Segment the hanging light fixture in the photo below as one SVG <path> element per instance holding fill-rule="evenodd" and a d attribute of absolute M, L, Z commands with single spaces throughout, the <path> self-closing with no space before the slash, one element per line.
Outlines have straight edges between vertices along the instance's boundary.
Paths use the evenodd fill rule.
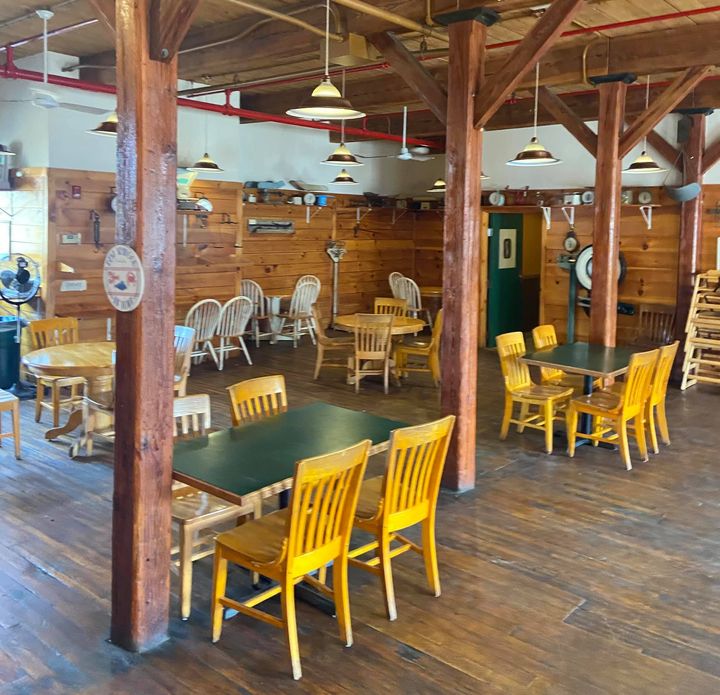
<path fill-rule="evenodd" d="M 116 112 L 112 112 L 95 128 L 87 131 L 88 133 L 111 137 L 117 137 L 118 119 Z"/>
<path fill-rule="evenodd" d="M 630 166 L 623 170 L 622 173 L 627 174 L 642 174 L 665 173 L 667 169 L 660 166 L 647 154 L 647 134 L 643 140 L 643 145 L 641 153 Z M 647 110 L 649 106 L 650 82 L 650 75 L 648 75 L 646 81 L 645 109 Z"/>
<path fill-rule="evenodd" d="M 297 108 L 290 109 L 286 113 L 291 116 L 312 120 L 348 120 L 362 118 L 366 114 L 353 108 L 350 102 L 333 84 L 330 78 L 329 71 L 330 16 L 330 0 L 326 0 L 326 25 L 325 48 L 325 70 L 324 77 L 308 98 Z"/>
<path fill-rule="evenodd" d="M 527 167 L 536 166 L 546 166 L 559 163 L 561 160 L 557 159 L 539 143 L 537 135 L 538 121 L 539 70 L 540 68 L 539 62 L 536 65 L 535 91 L 534 102 L 534 113 L 533 136 L 530 141 L 521 152 L 517 154 L 515 158 L 506 163 L 511 166 L 523 166 Z"/>
<path fill-rule="evenodd" d="M 332 184 L 337 185 L 357 185 L 358 182 L 354 180 L 348 172 L 344 169 L 342 169 L 338 176 L 332 181 Z"/>
<path fill-rule="evenodd" d="M 4 145 L 0 145 L 0 157 L 4 157 L 15 156 L 16 154 L 15 152 L 11 151 L 8 147 Z"/>
<path fill-rule="evenodd" d="M 208 154 L 208 113 L 204 114 L 205 140 L 205 150 L 204 155 L 191 166 L 186 168 L 189 171 L 211 173 L 216 173 L 224 171 Z"/>
<path fill-rule="evenodd" d="M 490 176 L 489 176 L 485 174 L 481 171 L 480 181 L 489 180 L 490 178 Z"/>
<path fill-rule="evenodd" d="M 356 159 L 356 158 L 345 145 L 344 122 L 343 120 L 341 123 L 341 143 L 322 163 L 327 165 L 338 166 L 361 166 L 364 164 Z"/>
<path fill-rule="evenodd" d="M 446 183 L 443 178 L 436 179 L 431 188 L 427 189 L 427 192 L 436 193 L 446 193 Z"/>

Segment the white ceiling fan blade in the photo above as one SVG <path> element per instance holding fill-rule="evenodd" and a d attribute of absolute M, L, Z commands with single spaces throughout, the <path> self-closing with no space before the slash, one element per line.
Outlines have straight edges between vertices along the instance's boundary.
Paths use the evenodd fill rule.
<path fill-rule="evenodd" d="M 42 90 L 31 89 L 33 96 L 31 100 L 33 105 L 39 108 L 50 109 L 59 107 L 59 102 L 56 96 L 50 92 Z"/>
<path fill-rule="evenodd" d="M 412 161 L 425 162 L 436 159 L 435 158 L 435 157 L 431 155 L 413 155 L 412 157 Z"/>
<path fill-rule="evenodd" d="M 108 113 L 108 109 L 100 108 L 69 102 L 58 102 L 58 107 L 68 110 L 95 115 L 103 115 Z"/>

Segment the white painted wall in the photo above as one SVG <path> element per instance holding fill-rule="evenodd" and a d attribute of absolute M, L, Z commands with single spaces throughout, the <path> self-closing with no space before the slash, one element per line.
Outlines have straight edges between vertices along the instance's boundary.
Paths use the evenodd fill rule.
<path fill-rule="evenodd" d="M 180 166 L 192 164 L 207 149 L 225 171 L 212 178 L 238 181 L 299 179 L 311 183 L 329 183 L 340 169 L 319 164 L 333 149 L 326 132 L 268 123 L 240 123 L 234 118 L 182 108 L 178 112 L 178 162 Z M 31 89 L 42 85 L 20 81 L 0 80 L 1 117 L 0 122 L 0 142 L 18 149 L 17 166 L 45 166 L 103 171 L 115 171 L 115 140 L 87 133 L 99 123 L 100 117 L 61 109 L 45 111 L 26 102 L 32 97 Z M 580 188 L 594 185 L 595 160 L 559 125 L 539 127 L 540 142 L 563 161 L 558 165 L 533 169 L 506 166 L 506 162 L 524 147 L 532 135 L 531 128 L 489 132 L 484 135 L 484 170 L 492 179 L 484 184 L 486 189 L 519 188 Z M 440 156 L 430 162 L 402 161 L 391 158 L 367 160 L 365 166 L 352 168 L 350 172 L 360 185 L 353 187 L 330 187 L 337 192 L 356 192 L 371 191 L 382 194 L 423 195 L 436 177 L 445 177 L 445 158 Z M 50 90 L 65 100 L 110 110 L 115 109 L 112 96 L 52 86 Z M 676 172 L 667 175 L 623 176 L 623 184 L 630 186 L 651 186 L 678 182 Z M 367 155 L 394 154 L 399 150 L 399 144 L 389 142 L 353 143 L 351 150 Z M 677 116 L 669 115 L 657 129 L 672 145 L 676 143 Z M 62 66 L 76 62 L 70 55 L 50 54 L 50 72 L 59 73 Z M 720 137 L 720 116 L 719 112 L 709 117 L 708 143 Z M 706 174 L 705 183 L 720 183 L 720 168 L 718 164 Z M 41 56 L 19 61 L 21 67 L 41 69 Z M 625 160 L 626 167 L 640 153 L 639 145 Z M 649 147 L 651 154 L 662 163 L 662 158 Z"/>

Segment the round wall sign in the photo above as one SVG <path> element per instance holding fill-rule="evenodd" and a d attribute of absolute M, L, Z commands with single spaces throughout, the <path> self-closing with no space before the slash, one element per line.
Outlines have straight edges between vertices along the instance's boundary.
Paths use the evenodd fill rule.
<path fill-rule="evenodd" d="M 144 290 L 144 276 L 141 262 L 135 251 L 131 247 L 124 245 L 116 245 L 109 250 L 104 261 L 103 274 L 104 288 L 110 302 L 115 309 L 122 312 L 130 312 L 137 308 L 142 299 Z"/>

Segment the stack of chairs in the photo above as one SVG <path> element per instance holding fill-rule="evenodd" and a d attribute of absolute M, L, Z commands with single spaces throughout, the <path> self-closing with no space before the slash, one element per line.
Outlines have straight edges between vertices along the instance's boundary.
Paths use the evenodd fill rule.
<path fill-rule="evenodd" d="M 697 383 L 705 383 L 720 384 L 720 271 L 710 271 L 697 276 L 686 327 L 685 354 L 681 387 L 682 391 Z"/>

